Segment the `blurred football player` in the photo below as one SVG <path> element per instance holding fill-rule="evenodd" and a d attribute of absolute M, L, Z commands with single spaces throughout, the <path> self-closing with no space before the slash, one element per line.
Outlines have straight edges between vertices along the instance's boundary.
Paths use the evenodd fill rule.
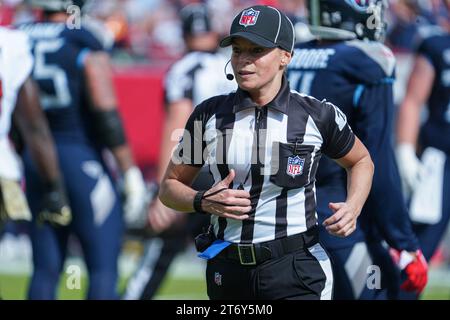
<path fill-rule="evenodd" d="M 427 267 L 412 229 L 402 195 L 399 176 L 391 141 L 394 110 L 392 91 L 394 76 L 395 60 L 392 52 L 380 42 L 383 38 L 385 27 L 383 16 L 387 1 L 379 0 L 308 0 L 310 29 L 318 40 L 298 45 L 288 70 L 291 87 L 297 91 L 338 104 L 345 115 L 336 114 L 336 122 L 341 117 L 347 117 L 349 124 L 368 149 L 375 164 L 375 173 L 371 192 L 362 212 L 357 230 L 349 237 L 340 239 L 332 236 L 322 227 L 321 238 L 332 259 L 335 283 L 335 299 L 372 299 L 395 298 L 400 284 L 400 273 L 393 263 L 388 252 L 381 244 L 382 238 L 391 246 L 409 258 L 403 285 L 409 289 L 421 291 L 427 282 Z M 331 215 L 335 209 L 328 203 L 343 201 L 346 195 L 346 173 L 329 158 L 321 157 L 317 175 L 317 196 L 319 221 L 323 221 Z M 392 286 L 391 290 L 381 290 L 387 282 Z"/>
<path fill-rule="evenodd" d="M 36 84 L 30 77 L 32 69 L 33 61 L 26 34 L 0 27 L 0 165 L 0 225 L 7 220 L 20 221 L 32 220 L 26 199 L 22 192 L 20 183 L 22 172 L 18 157 L 8 137 L 13 120 L 30 153 L 44 186 L 37 208 L 40 221 L 52 223 L 59 225 L 67 225 L 71 220 L 71 213 L 69 209 L 55 150 L 46 119 L 39 105 L 38 90 Z"/>
<path fill-rule="evenodd" d="M 99 41 L 82 23 L 77 27 L 67 25 L 68 19 L 67 9 L 74 1 L 50 0 L 29 0 L 33 6 L 42 10 L 43 22 L 23 25 L 19 27 L 28 33 L 32 41 L 35 60 L 33 75 L 39 85 L 41 102 L 47 116 L 55 142 L 73 215 L 72 223 L 67 227 L 59 228 L 49 225 L 39 225 L 37 220 L 33 219 L 32 232 L 33 258 L 34 270 L 29 289 L 29 299 L 54 299 L 59 278 L 63 269 L 69 234 L 74 233 L 80 241 L 89 275 L 88 299 L 117 299 L 116 287 L 118 275 L 117 264 L 121 246 L 123 226 L 122 205 L 119 195 L 101 153 L 105 148 L 110 150 L 123 174 L 124 212 L 125 222 L 131 223 L 139 217 L 143 210 L 145 195 L 145 185 L 140 171 L 134 164 L 117 108 L 117 101 L 112 82 L 112 71 L 108 55 Z M 37 210 L 37 204 L 42 192 L 42 183 L 29 159 L 29 155 L 26 151 L 23 156 L 27 181 L 27 194 L 33 215 Z"/>
<path fill-rule="evenodd" d="M 435 26 L 425 28 L 419 31 L 423 36 L 423 40 L 418 48 L 414 66 L 410 77 L 406 95 L 399 111 L 397 134 L 398 145 L 396 151 L 402 182 L 406 193 L 411 195 L 410 208 L 410 215 L 414 223 L 414 229 L 419 239 L 425 258 L 429 261 L 435 252 L 447 228 L 450 216 L 450 46 L 450 26 L 448 22 L 441 27 Z M 421 111 L 426 104 L 429 115 L 425 122 L 421 124 Z M 450 9 L 450 1 L 446 0 L 442 2 Z M 411 294 L 404 297 L 414 298 Z"/>

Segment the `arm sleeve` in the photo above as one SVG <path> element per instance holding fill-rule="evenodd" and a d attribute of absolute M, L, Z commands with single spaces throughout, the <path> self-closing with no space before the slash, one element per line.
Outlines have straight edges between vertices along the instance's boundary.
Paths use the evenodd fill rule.
<path fill-rule="evenodd" d="M 343 157 L 350 151 L 353 146 L 355 141 L 355 137 L 347 121 L 345 114 L 337 107 L 334 104 L 324 101 L 321 104 L 322 109 L 320 122 L 324 122 L 321 125 L 325 128 L 323 137 L 324 141 L 323 149 L 322 150 L 324 154 L 333 159 L 337 159 Z"/>
<path fill-rule="evenodd" d="M 172 160 L 175 164 L 183 164 L 197 167 L 201 167 L 205 164 L 205 160 L 203 156 L 204 151 L 206 148 L 206 144 L 203 138 L 204 130 L 204 125 L 206 117 L 204 110 L 205 110 L 204 105 L 202 104 L 195 108 L 187 122 L 182 136 L 178 144 L 173 153 Z"/>
<path fill-rule="evenodd" d="M 99 39 L 95 37 L 92 33 L 83 29 L 78 30 L 72 30 L 69 32 L 75 32 L 71 34 L 75 38 L 79 48 L 78 56 L 76 61 L 79 68 L 84 68 L 85 59 L 88 53 L 92 51 L 104 51 L 104 46 L 100 43 Z"/>
<path fill-rule="evenodd" d="M 427 39 L 426 39 L 422 41 L 418 47 L 416 53 L 426 58 L 435 69 L 436 69 L 435 60 L 434 62 L 433 55 L 433 47 L 431 43 L 431 40 Z"/>
<path fill-rule="evenodd" d="M 103 45 L 97 37 L 95 36 L 89 31 L 85 29 L 80 29 L 78 33 L 78 40 L 77 38 L 79 45 L 83 48 L 87 48 L 93 51 L 98 51 L 105 50 L 104 46 Z"/>

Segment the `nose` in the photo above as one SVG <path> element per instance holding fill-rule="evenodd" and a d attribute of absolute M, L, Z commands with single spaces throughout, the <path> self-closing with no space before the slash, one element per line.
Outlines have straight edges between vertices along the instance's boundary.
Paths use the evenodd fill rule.
<path fill-rule="evenodd" d="M 244 66 L 252 63 L 252 57 L 250 53 L 246 52 L 243 52 L 236 57 L 235 58 L 235 65 L 242 66 Z"/>

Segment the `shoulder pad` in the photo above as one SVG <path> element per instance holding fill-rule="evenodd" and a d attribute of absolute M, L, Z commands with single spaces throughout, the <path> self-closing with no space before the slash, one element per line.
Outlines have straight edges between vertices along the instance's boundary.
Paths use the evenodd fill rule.
<path fill-rule="evenodd" d="M 23 31 L 28 34 L 29 37 L 33 39 L 50 38 L 58 37 L 66 29 L 66 25 L 62 23 L 27 23 L 18 26 L 18 29 Z"/>
<path fill-rule="evenodd" d="M 417 31 L 421 41 L 423 41 L 429 38 L 436 36 L 440 36 L 445 34 L 444 30 L 439 26 L 433 25 L 423 25 L 418 28 Z"/>
<path fill-rule="evenodd" d="M 85 30 L 89 32 L 102 44 L 104 49 L 108 50 L 112 48 L 114 44 L 114 36 L 110 30 L 106 28 L 103 24 L 96 20 L 85 16 L 82 19 L 82 25 Z"/>
<path fill-rule="evenodd" d="M 172 65 L 169 70 L 169 73 L 174 74 L 186 76 L 191 70 L 202 64 L 203 61 L 201 55 L 197 52 L 190 52 L 183 57 Z"/>
<path fill-rule="evenodd" d="M 384 77 L 392 77 L 394 73 L 396 62 L 395 57 L 391 50 L 381 43 L 377 42 L 371 42 L 356 40 L 346 42 L 347 46 L 354 47 L 360 50 L 369 58 L 377 64 L 384 72 Z"/>

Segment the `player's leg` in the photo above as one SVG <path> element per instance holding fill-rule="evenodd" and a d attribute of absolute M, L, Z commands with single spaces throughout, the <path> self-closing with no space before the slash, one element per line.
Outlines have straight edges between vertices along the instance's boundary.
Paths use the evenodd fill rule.
<path fill-rule="evenodd" d="M 148 300 L 152 299 L 165 278 L 170 266 L 177 255 L 185 249 L 190 240 L 207 228 L 209 223 L 209 216 L 198 214 L 191 214 L 165 232 L 164 232 L 157 237 L 147 240 L 144 249 L 145 251 L 139 266 L 130 279 L 124 294 L 123 299 L 128 300 Z"/>
<path fill-rule="evenodd" d="M 185 249 L 188 241 L 193 239 L 205 229 L 209 226 L 210 216 L 196 213 L 192 213 L 178 221 L 167 230 L 156 238 L 150 240 L 145 247 L 145 252 L 139 267 L 130 280 L 123 298 L 129 300 L 138 299 L 147 300 L 152 299 L 164 279 L 171 264 L 177 255 Z M 196 190 L 207 190 L 213 185 L 214 181 L 212 176 L 206 168 L 203 168 L 191 187 Z"/>
<path fill-rule="evenodd" d="M 387 245 L 385 245 L 380 241 L 373 240 L 367 242 L 368 249 L 372 258 L 373 264 L 373 274 L 375 277 L 375 271 L 380 273 L 381 279 L 381 289 L 375 290 L 375 300 L 394 300 L 398 299 L 401 281 L 400 273 L 399 269 L 390 256 Z"/>
<path fill-rule="evenodd" d="M 377 274 L 373 274 L 373 262 L 366 243 L 363 241 L 355 243 L 352 247 L 334 248 L 327 251 L 333 263 L 334 285 L 334 300 L 374 300 L 377 296 L 377 288 L 379 288 Z"/>
<path fill-rule="evenodd" d="M 56 229 L 48 225 L 39 225 L 34 221 L 31 228 L 31 236 L 33 256 L 33 274 L 30 283 L 28 295 L 28 299 L 42 299 L 47 300 L 56 298 L 56 294 L 57 288 L 64 263 L 68 236 L 67 227 Z"/>
<path fill-rule="evenodd" d="M 146 242 L 144 255 L 138 268 L 129 281 L 123 298 L 126 300 L 151 300 L 159 288 L 165 277 L 169 269 L 171 264 L 178 253 L 184 250 L 186 241 L 185 233 L 172 234 L 170 235 L 164 235 L 150 239 Z"/>
<path fill-rule="evenodd" d="M 338 185 L 331 185 L 318 186 L 316 191 L 317 201 L 317 208 L 320 237 L 321 244 L 328 253 L 331 259 L 334 278 L 334 299 L 342 300 L 365 299 L 373 299 L 376 293 L 372 291 L 366 291 L 367 287 L 368 269 L 372 263 L 371 257 L 368 253 L 364 235 L 359 227 L 348 238 L 340 238 L 330 235 L 322 226 L 323 221 L 333 213 L 328 207 L 328 202 L 340 202 L 345 201 L 346 195 L 346 189 L 344 184 Z"/>
<path fill-rule="evenodd" d="M 123 237 L 123 231 L 122 212 L 120 204 L 117 200 L 116 205 L 112 208 L 110 213 L 103 223 L 87 229 L 77 232 L 81 240 L 86 263 L 89 274 L 89 287 L 87 299 L 119 299 L 117 288 L 118 280 L 118 260 L 121 248 Z M 89 229 L 97 233 L 89 233 Z"/>
<path fill-rule="evenodd" d="M 66 182 L 73 212 L 77 212 L 73 220 L 73 229 L 80 241 L 89 275 L 88 299 L 117 299 L 118 259 L 122 243 L 123 227 L 121 204 L 116 189 L 99 156 L 94 150 L 87 146 L 80 145 L 74 146 L 66 145 L 67 154 L 71 154 L 71 159 L 66 161 L 71 162 L 70 180 Z"/>
<path fill-rule="evenodd" d="M 29 287 L 28 299 L 55 299 L 57 287 L 64 262 L 69 231 L 69 227 L 59 228 L 55 228 L 46 223 L 41 225 L 37 220 L 37 215 L 39 211 L 42 200 L 42 195 L 43 186 L 33 164 L 28 155 L 25 151 L 24 157 L 25 173 L 27 186 L 26 191 L 27 197 L 33 217 L 30 233 L 33 255 L 33 272 Z"/>

